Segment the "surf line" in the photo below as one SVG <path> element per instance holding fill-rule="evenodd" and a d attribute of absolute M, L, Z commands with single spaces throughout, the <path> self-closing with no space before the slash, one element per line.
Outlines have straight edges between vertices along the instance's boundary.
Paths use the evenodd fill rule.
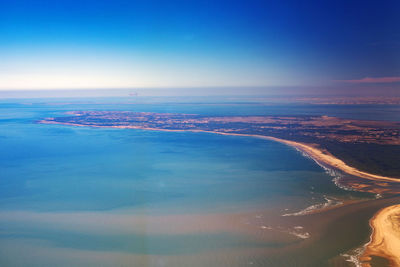
<path fill-rule="evenodd" d="M 373 174 L 359 170 L 346 164 L 346 163 L 329 153 L 325 152 L 320 149 L 307 144 L 275 137 L 253 134 L 249 134 L 226 132 L 189 129 L 169 129 L 134 126 L 125 125 L 123 126 L 116 126 L 88 125 L 73 123 L 50 121 L 43 120 L 38 123 L 51 124 L 61 124 L 73 126 L 104 128 L 134 129 L 154 131 L 175 132 L 214 133 L 214 134 L 234 136 L 252 137 L 274 141 L 293 147 L 311 158 L 319 164 L 325 165 L 341 171 L 347 174 L 361 178 L 376 181 L 380 181 L 400 183 L 400 178 L 389 177 Z"/>
<path fill-rule="evenodd" d="M 391 182 L 400 183 L 400 178 L 389 177 L 368 173 L 357 169 L 346 164 L 346 163 L 332 155 L 325 152 L 308 144 L 283 139 L 270 136 L 257 135 L 253 134 L 247 134 L 224 132 L 215 131 L 197 130 L 183 130 L 169 129 L 147 128 L 132 126 L 113 126 L 111 127 L 124 128 L 129 128 L 138 129 L 159 131 L 180 132 L 200 132 L 213 133 L 222 135 L 239 136 L 248 137 L 252 137 L 274 141 L 285 144 L 289 146 L 293 147 L 304 153 L 310 157 L 318 163 L 321 163 L 330 167 L 332 167 L 350 175 L 370 180 Z"/>

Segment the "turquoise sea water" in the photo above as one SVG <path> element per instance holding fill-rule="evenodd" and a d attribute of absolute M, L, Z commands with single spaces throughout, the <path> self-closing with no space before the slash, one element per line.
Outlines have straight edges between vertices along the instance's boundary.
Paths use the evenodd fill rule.
<path fill-rule="evenodd" d="M 371 119 L 371 107 L 285 106 L 269 106 L 249 104 L 185 104 L 171 103 L 121 104 L 103 99 L 97 103 L 74 103 L 70 100 L 52 102 L 44 100 L 7 100 L 0 104 L 0 266 L 235 266 L 251 265 L 258 266 L 279 266 L 279 260 L 269 263 L 267 253 L 264 260 L 262 249 L 283 248 L 287 245 L 303 241 L 282 227 L 266 238 L 256 238 L 251 233 L 252 224 L 258 229 L 251 216 L 262 210 L 278 217 L 269 219 L 275 223 L 284 223 L 282 214 L 299 211 L 311 205 L 325 201 L 326 197 L 342 198 L 359 197 L 356 193 L 345 191 L 336 187 L 331 177 L 314 162 L 288 146 L 270 141 L 244 137 L 222 136 L 205 133 L 180 133 L 119 129 L 92 128 L 37 124 L 38 119 L 53 116 L 62 116 L 64 111 L 93 109 L 191 113 L 214 115 L 330 115 Z M 396 120 L 398 106 L 386 107 L 377 106 L 373 116 Z M 225 224 L 234 226 L 225 228 Z"/>

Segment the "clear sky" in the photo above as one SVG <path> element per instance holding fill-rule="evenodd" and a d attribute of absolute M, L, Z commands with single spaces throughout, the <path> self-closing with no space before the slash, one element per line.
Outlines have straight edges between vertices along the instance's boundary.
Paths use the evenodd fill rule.
<path fill-rule="evenodd" d="M 115 88 L 156 87 L 215 87 L 316 88 L 321 87 L 400 91 L 400 1 L 266 1 L 245 0 L 241 1 L 203 0 L 158 1 L 82 0 L 26 0 L 0 0 L 0 90 L 25 89 Z"/>

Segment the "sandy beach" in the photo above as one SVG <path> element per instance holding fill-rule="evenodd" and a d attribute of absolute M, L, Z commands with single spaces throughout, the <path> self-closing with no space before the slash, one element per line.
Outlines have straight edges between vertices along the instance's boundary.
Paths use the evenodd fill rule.
<path fill-rule="evenodd" d="M 228 135 L 247 136 L 251 136 L 255 137 L 274 141 L 282 143 L 293 147 L 303 152 L 312 158 L 316 161 L 325 165 L 342 171 L 345 173 L 362 178 L 370 180 L 379 181 L 393 182 L 400 183 L 400 178 L 388 177 L 383 176 L 369 173 L 361 171 L 357 169 L 346 164 L 346 163 L 327 152 L 325 152 L 311 145 L 293 141 L 278 138 L 269 136 L 256 135 L 242 134 L 229 133 L 217 132 L 213 133 Z"/>
<path fill-rule="evenodd" d="M 370 220 L 370 224 L 373 230 L 370 241 L 367 245 L 364 254 L 360 258 L 363 263 L 362 266 L 367 267 L 371 266 L 370 264 L 371 256 L 377 256 L 385 258 L 389 260 L 392 266 L 400 266 L 400 204 L 387 207 L 381 210 Z"/>
<path fill-rule="evenodd" d="M 48 120 L 43 120 L 38 123 L 51 124 L 60 124 L 74 126 L 109 128 L 132 129 L 136 129 L 156 131 L 177 132 L 200 132 L 213 133 L 223 135 L 237 136 L 252 137 L 275 141 L 291 146 L 306 154 L 317 162 L 328 167 L 332 167 L 348 174 L 365 179 L 376 181 L 400 183 L 400 178 L 390 177 L 383 176 L 362 171 L 348 165 L 344 162 L 326 151 L 323 151 L 312 144 L 307 144 L 288 140 L 270 136 L 247 134 L 228 132 L 211 131 L 201 130 L 191 130 L 183 129 L 185 130 L 174 129 L 152 128 L 146 127 L 125 125 L 123 126 L 110 126 L 88 125 L 79 124 L 64 122 L 59 122 Z"/>
<path fill-rule="evenodd" d="M 371 180 L 380 181 L 396 182 L 400 182 L 399 178 L 380 176 L 382 175 L 377 175 L 361 171 L 353 167 L 349 166 L 341 160 L 328 153 L 316 148 L 309 145 L 297 142 L 285 140 L 277 138 L 271 137 L 267 137 L 267 139 L 277 141 L 294 147 L 300 150 L 319 162 L 335 168 L 340 170 L 348 174 L 362 178 Z"/>

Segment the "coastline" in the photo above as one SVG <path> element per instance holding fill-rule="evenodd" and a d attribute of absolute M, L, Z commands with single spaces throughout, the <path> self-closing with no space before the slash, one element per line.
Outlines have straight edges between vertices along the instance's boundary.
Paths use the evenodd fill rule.
<path fill-rule="evenodd" d="M 367 244 L 364 252 L 360 258 L 363 267 L 370 267 L 370 262 L 373 256 L 381 257 L 389 260 L 391 266 L 400 266 L 400 204 L 381 209 L 370 221 L 370 225 L 373 231 L 370 238 L 370 242 Z"/>
<path fill-rule="evenodd" d="M 39 121 L 39 123 L 52 124 L 59 124 L 84 127 L 105 128 L 132 129 L 155 131 L 174 132 L 179 132 L 210 133 L 222 135 L 250 137 L 274 141 L 287 145 L 294 148 L 308 156 L 320 165 L 330 167 L 336 169 L 353 176 L 371 181 L 384 182 L 400 183 L 400 178 L 388 177 L 369 173 L 362 171 L 350 166 L 335 156 L 312 145 L 278 138 L 270 136 L 213 131 L 199 130 L 162 129 L 158 128 L 151 128 L 136 126 L 110 126 L 88 125 L 55 122 L 51 121 Z M 358 257 L 362 263 L 362 267 L 370 267 L 371 265 L 365 261 L 371 260 L 371 255 L 382 257 L 390 261 L 395 266 L 400 266 L 400 255 L 396 255 L 396 251 L 400 251 L 400 221 L 398 229 L 394 229 L 387 224 L 387 217 L 396 212 L 400 215 L 400 205 L 394 205 L 383 209 L 374 215 L 370 222 L 371 227 L 373 230 L 371 236 L 371 241 L 365 245 L 365 249 L 361 256 Z M 385 246 L 390 246 L 392 249 L 387 250 Z M 357 190 L 361 188 L 354 188 Z"/>
<path fill-rule="evenodd" d="M 38 123 L 49 124 L 56 124 L 85 127 L 106 128 L 131 129 L 135 129 L 155 131 L 176 132 L 194 132 L 198 133 L 200 132 L 234 136 L 252 137 L 269 140 L 285 144 L 294 148 L 306 154 L 318 163 L 337 169 L 347 174 L 368 180 L 386 182 L 391 182 L 400 183 L 400 178 L 390 177 L 383 176 L 362 171 L 348 165 L 340 159 L 327 152 L 321 150 L 321 149 L 314 147 L 310 144 L 302 143 L 270 136 L 251 134 L 246 134 L 226 132 L 199 130 L 187 130 L 154 128 L 135 126 L 110 126 L 88 125 L 43 120 Z"/>
<path fill-rule="evenodd" d="M 348 165 L 341 160 L 330 154 L 326 153 L 319 149 L 306 144 L 272 137 L 268 137 L 267 139 L 272 140 L 283 143 L 296 148 L 305 153 L 311 157 L 318 162 L 322 163 L 340 170 L 348 174 L 362 178 L 370 180 L 378 181 L 395 182 L 400 182 L 400 178 L 389 177 L 368 173 L 357 169 Z"/>

